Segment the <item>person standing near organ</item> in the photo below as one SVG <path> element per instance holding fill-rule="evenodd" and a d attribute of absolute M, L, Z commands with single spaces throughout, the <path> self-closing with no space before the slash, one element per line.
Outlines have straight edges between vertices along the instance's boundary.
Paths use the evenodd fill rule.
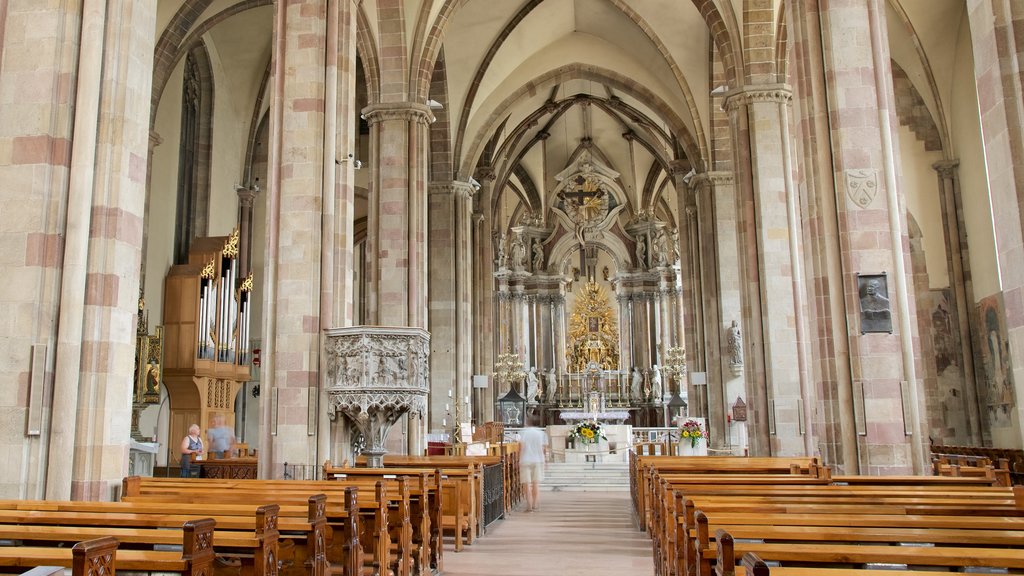
<path fill-rule="evenodd" d="M 212 421 L 212 426 L 207 432 L 207 438 L 209 442 L 209 449 L 212 456 L 216 458 L 222 458 L 229 455 L 235 443 L 235 436 L 233 430 L 225 424 L 225 417 L 221 414 L 217 414 Z"/>
<path fill-rule="evenodd" d="M 188 434 L 183 439 L 180 448 L 180 476 L 184 478 L 190 477 L 191 473 L 191 463 L 200 458 L 203 452 L 203 444 L 200 435 L 200 428 L 197 424 L 193 424 L 189 427 Z"/>

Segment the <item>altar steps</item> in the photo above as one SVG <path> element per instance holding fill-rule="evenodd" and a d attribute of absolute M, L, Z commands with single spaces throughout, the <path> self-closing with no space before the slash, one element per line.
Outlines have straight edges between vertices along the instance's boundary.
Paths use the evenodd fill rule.
<path fill-rule="evenodd" d="M 540 484 L 540 489 L 548 491 L 629 491 L 629 476 L 628 463 L 622 462 L 607 462 L 603 463 L 548 463 L 544 479 Z"/>

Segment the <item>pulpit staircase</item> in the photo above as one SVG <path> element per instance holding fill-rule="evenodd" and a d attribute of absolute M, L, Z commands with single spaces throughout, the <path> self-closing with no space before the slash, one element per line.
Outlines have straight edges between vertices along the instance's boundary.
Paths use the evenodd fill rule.
<path fill-rule="evenodd" d="M 548 491 L 629 491 L 629 477 L 628 462 L 575 463 L 553 462 L 548 464 L 545 472 L 544 479 L 540 484 L 540 489 Z"/>

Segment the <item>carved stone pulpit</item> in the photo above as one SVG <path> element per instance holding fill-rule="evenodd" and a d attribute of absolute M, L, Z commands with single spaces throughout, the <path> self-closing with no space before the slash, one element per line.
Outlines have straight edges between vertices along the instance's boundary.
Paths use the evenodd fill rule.
<path fill-rule="evenodd" d="M 333 420 L 338 414 L 342 415 L 362 437 L 369 467 L 382 467 L 385 441 L 390 428 L 403 415 L 410 412 L 423 416 L 426 409 L 426 400 L 429 389 L 429 333 L 422 329 L 405 327 L 376 327 L 360 326 L 326 330 L 327 377 L 326 390 L 329 400 L 329 414 Z"/>

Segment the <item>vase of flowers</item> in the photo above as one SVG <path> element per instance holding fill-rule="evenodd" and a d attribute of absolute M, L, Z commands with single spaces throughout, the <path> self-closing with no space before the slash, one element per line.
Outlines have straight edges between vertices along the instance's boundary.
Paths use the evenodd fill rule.
<path fill-rule="evenodd" d="M 573 427 L 568 436 L 573 439 L 575 445 L 586 448 L 597 443 L 601 440 L 607 440 L 605 432 L 601 424 L 595 421 L 587 421 L 579 423 Z"/>
<path fill-rule="evenodd" d="M 684 421 L 680 426 L 679 454 L 685 456 L 698 455 L 707 456 L 707 446 L 708 434 L 704 427 L 703 423 L 699 420 L 690 418 Z"/>

